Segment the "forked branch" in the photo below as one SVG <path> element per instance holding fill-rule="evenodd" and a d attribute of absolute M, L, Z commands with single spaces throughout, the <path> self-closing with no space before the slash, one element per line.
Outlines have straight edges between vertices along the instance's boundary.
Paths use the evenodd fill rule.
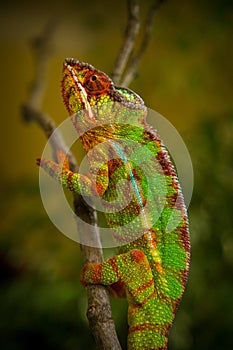
<path fill-rule="evenodd" d="M 138 70 L 138 66 L 142 58 L 145 53 L 151 38 L 151 35 L 153 24 L 154 15 L 161 5 L 165 0 L 158 0 L 153 3 L 149 8 L 147 12 L 144 24 L 141 29 L 142 31 L 142 39 L 138 49 L 134 54 L 133 52 L 135 49 L 136 40 L 139 32 L 140 27 L 139 14 L 139 8 L 138 1 L 131 0 L 128 4 L 128 22 L 126 27 L 124 40 L 114 65 L 113 73 L 112 74 L 112 78 L 116 84 L 120 84 L 121 86 L 125 87 L 129 86 L 131 82 L 135 79 Z"/>
<path fill-rule="evenodd" d="M 129 0 L 128 3 L 128 20 L 122 45 L 120 49 L 114 65 L 113 71 L 111 76 L 115 84 L 119 84 L 121 79 L 128 60 L 134 48 L 137 37 L 139 30 L 140 25 L 139 16 L 139 2 L 136 0 Z"/>

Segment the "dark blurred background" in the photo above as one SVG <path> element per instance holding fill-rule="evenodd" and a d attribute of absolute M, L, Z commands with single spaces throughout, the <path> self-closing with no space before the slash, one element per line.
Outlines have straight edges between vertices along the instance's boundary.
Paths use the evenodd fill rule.
<path fill-rule="evenodd" d="M 1 129 L 0 145 L 1 159 L 1 195 L 0 276 L 1 280 L 0 347 L 5 350 L 46 349 L 51 350 L 96 349 L 85 318 L 86 306 L 85 290 L 78 284 L 82 261 L 79 246 L 56 230 L 48 218 L 41 202 L 38 183 L 38 171 L 34 160 L 40 156 L 46 141 L 44 134 L 36 125 L 23 123 L 21 116 L 21 105 L 28 99 L 28 89 L 34 74 L 34 58 L 30 46 L 30 40 L 41 32 L 50 19 L 57 21 L 58 25 L 55 37 L 55 49 L 50 62 L 47 87 L 43 108 L 59 123 L 67 117 L 60 94 L 60 86 L 62 63 L 65 57 L 74 57 L 92 64 L 105 72 L 110 73 L 123 36 L 126 19 L 126 1 L 114 2 L 104 1 L 92 2 L 78 0 L 35 2 L 30 5 L 28 1 L 9 1 L 0 5 L 1 79 Z M 138 75 L 130 87 L 142 96 L 148 106 L 165 116 L 179 131 L 190 152 L 194 168 L 194 195 L 189 209 L 192 250 L 191 268 L 187 289 L 180 306 L 169 339 L 169 350 L 233 349 L 233 217 L 232 213 L 233 205 L 233 46 L 233 2 L 228 0 L 201 1 L 197 0 L 183 1 L 168 0 L 161 6 L 155 17 L 151 41 L 139 67 Z M 120 341 L 125 348 L 127 322 L 125 301 L 115 299 L 112 303 Z M 141 6 L 142 18 L 151 2 L 147 0 Z"/>

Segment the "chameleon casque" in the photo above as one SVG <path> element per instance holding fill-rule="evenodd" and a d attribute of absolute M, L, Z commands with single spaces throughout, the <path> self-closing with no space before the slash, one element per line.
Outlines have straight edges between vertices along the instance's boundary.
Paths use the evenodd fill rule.
<path fill-rule="evenodd" d="M 100 263 L 85 264 L 80 281 L 84 286 L 88 284 L 99 284 L 107 286 L 114 296 L 126 297 L 128 301 L 128 350 L 167 350 L 168 334 L 185 287 L 189 265 L 190 250 L 187 213 L 178 179 L 168 154 L 157 133 L 146 121 L 147 109 L 142 99 L 134 92 L 126 88 L 116 87 L 107 75 L 90 65 L 68 57 L 64 63 L 62 85 L 63 98 L 75 128 L 80 135 L 83 147 L 87 155 L 90 150 L 97 149 L 89 159 L 91 171 L 86 174 L 73 173 L 69 169 L 67 157 L 58 152 L 58 163 L 45 159 L 39 159 L 37 163 L 66 188 L 84 196 L 101 197 L 111 207 L 111 203 L 131 192 L 131 196 L 125 206 L 117 211 L 106 210 L 106 221 L 109 227 L 115 229 L 115 238 L 119 245 L 117 255 Z M 99 166 L 103 153 L 108 153 L 108 160 Z M 127 154 L 131 143 L 134 154 L 133 160 Z M 104 142 L 108 147 L 101 151 L 95 147 Z M 121 185 L 117 186 L 119 180 L 124 180 Z M 140 162 L 141 166 L 138 166 L 137 157 Z M 146 202 L 151 201 L 150 208 Z M 145 171 L 151 175 L 145 176 Z M 126 181 L 128 188 L 124 188 Z"/>

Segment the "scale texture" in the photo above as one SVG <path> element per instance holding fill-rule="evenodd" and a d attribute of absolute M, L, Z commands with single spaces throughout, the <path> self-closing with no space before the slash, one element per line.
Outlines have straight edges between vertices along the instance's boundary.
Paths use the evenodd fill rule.
<path fill-rule="evenodd" d="M 189 265 L 190 250 L 187 214 L 179 182 L 167 151 L 163 145 L 157 132 L 146 122 L 147 110 L 142 99 L 130 89 L 116 87 L 109 77 L 89 64 L 69 58 L 64 63 L 62 85 L 63 99 L 84 149 L 89 163 L 90 171 L 85 174 L 70 172 L 67 157 L 59 150 L 57 154 L 58 163 L 44 159 L 38 160 L 38 164 L 66 188 L 84 196 L 102 199 L 107 226 L 112 230 L 115 241 L 119 243 L 117 255 L 100 263 L 87 264 L 82 271 L 81 282 L 84 286 L 88 284 L 99 284 L 107 286 L 113 296 L 126 297 L 128 301 L 128 350 L 167 350 L 168 334 L 185 287 Z"/>

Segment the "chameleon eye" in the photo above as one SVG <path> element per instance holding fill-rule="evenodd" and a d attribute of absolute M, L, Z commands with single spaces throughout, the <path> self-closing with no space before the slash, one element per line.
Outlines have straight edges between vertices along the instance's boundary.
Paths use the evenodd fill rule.
<path fill-rule="evenodd" d="M 96 75 L 92 75 L 90 79 L 92 81 L 96 81 L 97 80 L 97 76 Z"/>
<path fill-rule="evenodd" d="M 84 84 L 84 87 L 88 90 L 89 94 L 100 94 L 108 90 L 109 90 L 111 83 L 109 79 L 105 74 L 97 73 L 93 74 L 93 73 L 86 77 Z"/>

